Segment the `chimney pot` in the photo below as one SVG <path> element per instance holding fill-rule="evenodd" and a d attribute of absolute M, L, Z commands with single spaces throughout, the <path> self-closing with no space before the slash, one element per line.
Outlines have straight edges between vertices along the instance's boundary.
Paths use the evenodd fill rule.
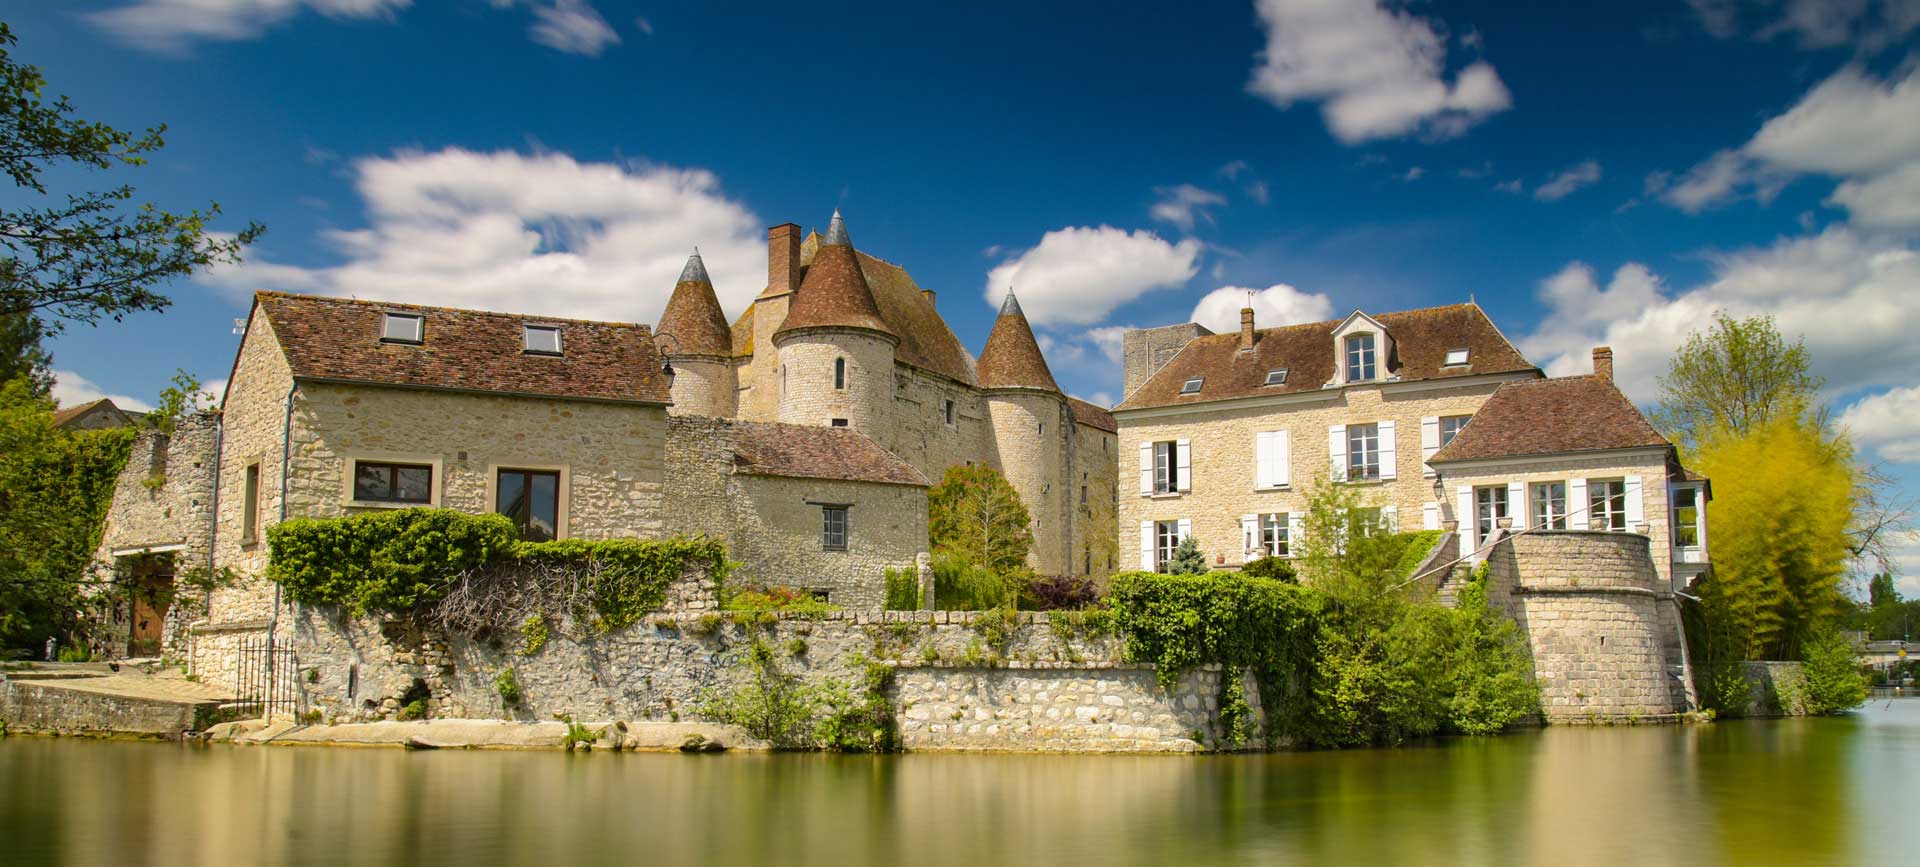
<path fill-rule="evenodd" d="M 766 294 L 770 296 L 792 292 L 799 286 L 801 231 L 797 224 L 785 223 L 771 227 L 768 231 L 769 240 L 768 285 Z"/>
<path fill-rule="evenodd" d="M 1255 311 L 1250 307 L 1241 309 L 1240 340 L 1240 349 L 1251 349 L 1254 345 L 1256 340 L 1255 323 Z"/>
<path fill-rule="evenodd" d="M 1607 346 L 1601 346 L 1593 349 L 1592 355 L 1594 375 L 1605 380 L 1612 381 L 1614 376 L 1613 354 L 1611 348 Z"/>

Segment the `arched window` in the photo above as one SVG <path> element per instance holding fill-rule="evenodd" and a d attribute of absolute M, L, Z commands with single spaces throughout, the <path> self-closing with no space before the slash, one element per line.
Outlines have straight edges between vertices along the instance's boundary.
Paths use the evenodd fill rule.
<path fill-rule="evenodd" d="M 846 384 L 846 359 L 843 357 L 835 359 L 834 374 L 834 389 L 844 389 Z"/>

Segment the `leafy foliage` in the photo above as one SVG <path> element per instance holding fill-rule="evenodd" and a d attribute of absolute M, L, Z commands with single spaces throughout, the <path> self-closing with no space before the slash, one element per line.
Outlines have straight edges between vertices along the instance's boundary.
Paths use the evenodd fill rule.
<path fill-rule="evenodd" d="M 1811 636 L 1804 648 L 1805 703 L 1809 713 L 1821 715 L 1837 714 L 1857 707 L 1866 700 L 1869 690 L 1868 678 L 1861 671 L 1854 648 L 1841 632 L 1834 628 L 1825 628 Z"/>
<path fill-rule="evenodd" d="M 79 625 L 80 593 L 84 570 L 95 552 L 117 477 L 130 455 L 134 432 L 128 429 L 69 431 L 53 426 L 51 401 L 35 394 L 33 384 L 23 377 L 0 385 L 0 647 L 37 647 L 51 635 L 72 635 Z"/>
<path fill-rule="evenodd" d="M 1016 591 L 1012 583 L 1000 574 L 958 556 L 950 555 L 935 555 L 932 565 L 935 579 L 935 605 L 941 610 L 987 610 L 1007 603 Z"/>
<path fill-rule="evenodd" d="M 771 587 L 742 589 L 729 595 L 724 604 L 724 609 L 731 612 L 752 613 L 782 612 L 796 614 L 817 614 L 837 610 L 836 606 L 816 598 L 807 591 L 787 586 L 776 585 Z"/>
<path fill-rule="evenodd" d="M 504 705 L 510 708 L 519 706 L 522 702 L 523 698 L 515 671 L 511 666 L 502 670 L 496 677 L 494 681 L 494 686 Z"/>
<path fill-rule="evenodd" d="M 1803 341 L 1788 343 L 1768 315 L 1735 319 L 1721 312 L 1710 329 L 1693 333 L 1671 362 L 1668 373 L 1659 380 L 1663 393 L 1654 413 L 1657 426 L 1688 451 L 1702 447 L 1708 439 L 1729 434 L 1742 438 L 1780 420 L 1802 418 L 1812 410 L 1823 382 L 1809 373 L 1810 361 Z"/>
<path fill-rule="evenodd" d="M 1032 545 L 1031 518 L 1018 493 L 998 469 L 983 464 L 949 466 L 939 484 L 929 491 L 929 539 L 934 555 L 962 559 L 1002 575 L 1022 569 Z"/>
<path fill-rule="evenodd" d="M 1053 576 L 1038 576 L 1024 583 L 1020 593 L 1020 607 L 1024 609 L 1045 611 L 1085 608 L 1094 604 L 1099 600 L 1099 589 L 1090 576 L 1057 575 Z"/>
<path fill-rule="evenodd" d="M 239 259 L 241 251 L 264 230 L 252 222 L 231 236 L 208 231 L 209 222 L 220 214 L 219 204 L 177 215 L 134 200 L 134 188 L 124 185 L 110 190 L 64 193 L 55 204 L 44 177 L 79 177 L 81 170 L 139 166 L 163 146 L 164 125 L 138 134 L 73 117 L 74 108 L 66 97 L 44 98 L 45 80 L 37 67 L 19 62 L 11 53 L 17 37 L 0 22 L 0 169 L 17 185 L 12 201 L 36 203 L 0 211 L 0 315 L 50 315 L 56 331 L 62 318 L 92 324 L 104 316 L 118 319 L 128 313 L 166 308 L 170 301 L 154 289 L 159 283 Z"/>
<path fill-rule="evenodd" d="M 863 672 L 862 690 L 858 697 L 840 680 L 829 678 L 811 685 L 800 676 L 783 668 L 775 647 L 757 638 L 748 644 L 734 665 L 742 682 L 732 690 L 708 689 L 695 707 L 702 716 L 739 726 L 778 749 L 803 750 L 825 747 L 844 751 L 879 752 L 897 749 L 897 736 L 887 692 L 893 679 L 891 666 L 854 659 Z"/>
<path fill-rule="evenodd" d="M 1194 536 L 1189 535 L 1182 538 L 1176 547 L 1165 570 L 1170 574 L 1183 575 L 1203 574 L 1210 570 L 1205 553 L 1201 551 Z"/>
<path fill-rule="evenodd" d="M 41 343 L 47 332 L 45 324 L 36 317 L 25 313 L 0 314 L 0 384 L 24 377 L 28 394 L 43 398 L 49 396 L 53 385 L 52 358 Z"/>
<path fill-rule="evenodd" d="M 1183 672 L 1203 664 L 1214 663 L 1286 676 L 1295 675 L 1306 660 L 1320 604 L 1317 594 L 1297 585 L 1224 573 L 1186 575 L 1128 572 L 1114 575 L 1109 596 L 1116 631 L 1125 637 L 1129 657 L 1155 663 L 1162 686 L 1172 686 Z"/>
<path fill-rule="evenodd" d="M 208 411 L 216 407 L 216 398 L 202 391 L 200 380 L 183 370 L 177 370 L 170 386 L 162 390 L 155 408 L 146 415 L 146 421 L 157 430 L 169 435 L 175 431 L 178 421 L 189 414 Z"/>
<path fill-rule="evenodd" d="M 1247 563 L 1239 570 L 1243 577 L 1268 579 L 1297 584 L 1298 578 L 1294 564 L 1286 558 L 1268 556 L 1264 556 Z"/>
<path fill-rule="evenodd" d="M 921 606 L 919 575 L 916 569 L 911 567 L 885 569 L 886 594 L 885 609 L 890 610 L 916 610 Z"/>

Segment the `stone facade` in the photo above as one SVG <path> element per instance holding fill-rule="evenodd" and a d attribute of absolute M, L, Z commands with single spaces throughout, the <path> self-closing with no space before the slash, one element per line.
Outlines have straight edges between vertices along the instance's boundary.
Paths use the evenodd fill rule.
<path fill-rule="evenodd" d="M 733 416 L 737 410 L 738 391 L 731 359 L 702 356 L 674 356 L 669 359 L 675 370 L 675 375 L 671 384 L 672 414 L 682 415 Z"/>
<path fill-rule="evenodd" d="M 1177 354 L 1189 342 L 1195 338 L 1212 334 L 1210 330 L 1196 323 L 1182 323 L 1147 329 L 1129 329 L 1123 333 L 1123 397 L 1131 394 Z"/>
<path fill-rule="evenodd" d="M 1171 691 L 1158 686 L 1154 667 L 1104 663 L 1012 663 L 1006 668 L 903 666 L 895 677 L 902 745 L 906 750 L 1090 752 L 1191 752 L 1224 745 L 1219 723 L 1220 670 L 1216 667 L 1188 672 Z M 1244 675 L 1243 688 L 1257 717 L 1259 692 L 1250 675 Z"/>
<path fill-rule="evenodd" d="M 777 339 L 780 391 L 778 421 L 790 424 L 846 427 L 875 437 L 891 419 L 894 379 L 894 341 L 869 332 L 811 329 Z M 836 381 L 836 366 L 842 371 Z"/>
<path fill-rule="evenodd" d="M 1625 505 L 1628 516 L 1639 515 L 1640 521 L 1630 521 L 1626 529 L 1652 540 L 1653 566 L 1662 583 L 1672 587 L 1673 565 L 1666 453 L 1657 450 L 1621 451 L 1580 455 L 1562 455 L 1494 462 L 1465 462 L 1443 466 L 1440 482 L 1459 513 L 1459 503 L 1470 501 L 1476 489 L 1487 487 L 1508 487 L 1508 508 L 1512 527 L 1517 530 L 1532 526 L 1530 500 L 1533 483 L 1580 481 L 1583 485 L 1604 480 L 1619 480 L 1626 486 L 1628 501 Z M 1570 483 L 1568 508 L 1579 513 L 1568 517 L 1570 527 L 1578 529 L 1591 522 L 1586 503 L 1574 503 Z M 1474 533 L 1476 515 L 1469 513 L 1460 518 L 1464 534 Z"/>
<path fill-rule="evenodd" d="M 1119 553 L 1122 568 L 1155 568 L 1142 544 L 1143 527 L 1159 521 L 1189 520 L 1195 540 L 1216 565 L 1234 567 L 1260 555 L 1245 545 L 1243 516 L 1305 512 L 1310 488 L 1332 472 L 1330 430 L 1333 425 L 1394 423 L 1393 479 L 1355 483 L 1366 506 L 1382 508 L 1384 515 L 1406 530 L 1433 528 L 1455 517 L 1452 503 L 1435 500 L 1435 476 L 1425 471 L 1421 434 L 1423 418 L 1471 415 L 1507 378 L 1487 377 L 1438 383 L 1368 383 L 1220 405 L 1122 411 L 1116 413 L 1121 429 L 1118 439 L 1128 477 L 1120 482 L 1117 500 Z M 1142 446 L 1166 441 L 1189 443 L 1192 471 L 1186 490 L 1169 493 L 1141 493 Z M 1272 431 L 1287 431 L 1286 485 L 1257 486 L 1257 436 Z"/>
<path fill-rule="evenodd" d="M 1640 534 L 1593 531 L 1539 531 L 1521 535 L 1501 535 L 1488 552 L 1489 598 L 1517 622 L 1528 637 L 1545 715 L 1550 722 L 1606 722 L 1660 717 L 1690 710 L 1691 675 L 1686 661 L 1674 595 L 1656 571 L 1648 537 Z"/>
<path fill-rule="evenodd" d="M 138 433 L 126 464 L 117 479 L 98 548 L 87 572 L 89 591 L 105 603 L 99 614 L 106 628 L 95 651 L 115 657 L 156 652 L 169 658 L 185 658 L 188 642 L 187 625 L 205 616 L 208 601 L 203 593 L 181 588 L 180 575 L 209 572 L 214 479 L 219 419 L 214 413 L 195 413 L 179 419 L 171 435 L 148 429 Z"/>

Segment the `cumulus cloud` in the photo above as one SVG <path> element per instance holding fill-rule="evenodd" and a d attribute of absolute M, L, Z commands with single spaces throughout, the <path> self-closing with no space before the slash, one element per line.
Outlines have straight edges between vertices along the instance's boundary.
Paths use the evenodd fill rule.
<path fill-rule="evenodd" d="M 1657 174 L 1649 183 L 1665 202 L 1693 213 L 1749 194 L 1765 202 L 1794 176 L 1814 174 L 1842 179 L 1828 202 L 1847 209 L 1852 220 L 1863 226 L 1885 229 L 1920 229 L 1920 207 L 1914 204 L 1913 193 L 1920 188 L 1920 124 L 1912 120 L 1920 115 L 1920 65 L 1909 66 L 1903 78 L 1883 80 L 1857 67 L 1844 68 L 1814 87 L 1786 112 L 1765 122 L 1752 138 L 1739 149 L 1719 151 L 1670 184 Z"/>
<path fill-rule="evenodd" d="M 1202 298 L 1191 313 L 1190 321 L 1198 323 L 1217 333 L 1238 332 L 1240 325 L 1240 310 L 1250 306 L 1255 310 L 1256 327 L 1263 328 L 1327 320 L 1333 317 L 1333 304 L 1326 294 L 1302 292 L 1293 286 L 1282 283 L 1262 289 L 1234 286 L 1225 286 L 1212 291 Z"/>
<path fill-rule="evenodd" d="M 1153 187 L 1158 200 L 1149 209 L 1150 216 L 1154 219 L 1170 223 L 1187 232 L 1191 232 L 1198 218 L 1211 223 L 1213 219 L 1209 209 L 1227 204 L 1225 198 L 1217 193 L 1188 184 Z"/>
<path fill-rule="evenodd" d="M 1256 0 L 1256 11 L 1267 37 L 1247 89 L 1283 109 L 1301 101 L 1321 101 L 1323 118 L 1336 138 L 1348 144 L 1420 133 L 1439 138 L 1457 136 L 1485 118 L 1512 106 L 1511 95 L 1491 64 L 1477 60 L 1459 71 L 1450 83 L 1444 79 L 1447 43 L 1434 23 L 1378 0 Z"/>
<path fill-rule="evenodd" d="M 130 4 L 89 14 L 88 19 L 128 43 L 163 51 L 178 51 L 197 41 L 236 41 L 257 38 L 269 28 L 308 10 L 336 19 L 391 19 L 394 13 L 410 6 L 413 0 L 135 0 Z"/>
<path fill-rule="evenodd" d="M 1100 350 L 1107 358 L 1117 363 L 1122 361 L 1124 352 L 1124 334 L 1133 326 L 1121 325 L 1095 327 L 1085 333 L 1086 339 Z"/>
<path fill-rule="evenodd" d="M 1599 181 L 1602 175 L 1602 169 L 1599 162 L 1589 160 L 1563 170 L 1535 189 L 1533 195 L 1537 200 L 1548 202 L 1557 201 L 1584 187 L 1589 186 Z"/>
<path fill-rule="evenodd" d="M 256 256 L 239 265 L 218 268 L 202 279 L 238 293 L 276 289 L 570 317 L 655 322 L 691 249 L 698 244 L 725 309 L 740 311 L 764 284 L 761 221 L 741 204 L 725 196 L 712 172 L 659 165 L 581 162 L 559 153 L 479 152 L 450 148 L 359 159 L 352 168 L 369 223 L 364 228 L 326 232 L 322 239 L 344 258 L 340 264 L 323 267 L 292 266 Z"/>
<path fill-rule="evenodd" d="M 1875 447 L 1884 459 L 1899 462 L 1920 462 L 1920 385 L 1893 389 L 1858 400 L 1842 413 L 1838 423 L 1857 444 Z"/>
<path fill-rule="evenodd" d="M 1920 341 L 1912 340 L 1909 323 L 1920 319 L 1920 252 L 1905 244 L 1860 233 L 1849 226 L 1831 226 L 1818 234 L 1781 239 L 1770 245 L 1709 255 L 1712 280 L 1684 289 L 1669 288 L 1647 267 L 1634 262 L 1619 268 L 1603 286 L 1589 265 L 1576 262 L 1541 283 L 1539 295 L 1549 313 L 1537 330 L 1518 341 L 1523 350 L 1555 376 L 1587 372 L 1591 346 L 1605 344 L 1615 348 L 1616 379 L 1634 399 L 1645 402 L 1657 397 L 1657 378 L 1686 336 L 1710 324 L 1716 311 L 1734 316 L 1771 315 L 1786 336 L 1805 339 L 1817 374 L 1826 378 L 1834 393 L 1905 384 L 1920 365 Z"/>
<path fill-rule="evenodd" d="M 90 402 L 104 397 L 110 399 L 121 409 L 128 412 L 146 412 L 154 408 L 150 402 L 124 394 L 108 394 L 104 388 L 83 375 L 70 370 L 55 369 L 51 396 L 60 407 L 69 407 Z"/>
<path fill-rule="evenodd" d="M 1047 232 L 1036 246 L 995 266 L 989 273 L 982 295 L 990 305 L 998 306 L 1009 286 L 1015 290 L 1029 319 L 1036 324 L 1088 324 L 1102 320 L 1115 309 L 1149 291 L 1180 286 L 1196 275 L 1201 242 L 1190 238 L 1172 244 L 1149 230 L 1126 230 L 1104 225 L 1097 227 L 1069 227 Z"/>
<path fill-rule="evenodd" d="M 1758 40 L 1786 39 L 1807 50 L 1849 45 L 1864 53 L 1877 53 L 1920 26 L 1920 4 L 1909 0 L 1777 0 L 1687 0 L 1699 22 L 1710 35 L 1724 40 L 1746 36 Z"/>

